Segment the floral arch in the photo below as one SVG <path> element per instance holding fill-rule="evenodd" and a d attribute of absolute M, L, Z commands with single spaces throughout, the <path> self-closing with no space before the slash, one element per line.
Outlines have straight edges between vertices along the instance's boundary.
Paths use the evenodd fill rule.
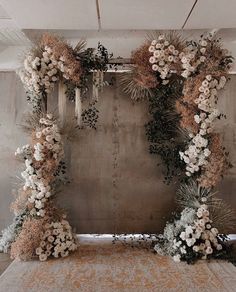
<path fill-rule="evenodd" d="M 159 155 L 165 167 L 164 178 L 166 183 L 180 183 L 176 198 L 182 210 L 166 227 L 162 235 L 152 235 L 151 244 L 158 253 L 172 256 L 177 261 L 193 262 L 198 259 L 215 257 L 231 259 L 231 248 L 227 243 L 227 232 L 236 226 L 234 211 L 221 200 L 214 197 L 213 189 L 230 165 L 219 135 L 213 128 L 213 121 L 224 116 L 216 108 L 218 94 L 227 81 L 232 58 L 213 35 L 203 35 L 199 42 L 183 40 L 180 35 L 171 32 L 166 34 L 156 34 L 147 40 L 142 46 L 132 53 L 130 72 L 122 74 L 120 83 L 126 93 L 130 94 L 133 100 L 144 99 L 148 100 L 151 119 L 145 126 L 148 140 L 150 144 L 150 153 Z M 31 144 L 18 148 L 15 154 L 24 160 L 26 169 L 21 173 L 24 183 L 19 190 L 19 196 L 12 205 L 15 215 L 14 222 L 4 231 L 0 244 L 1 250 L 6 251 L 10 250 L 12 258 L 29 259 L 37 255 L 42 262 L 50 257 L 64 257 L 77 248 L 76 240 L 65 214 L 55 203 L 55 197 L 59 183 L 63 180 L 66 169 L 63 159 L 63 145 L 66 141 L 66 132 L 63 128 L 64 109 L 66 96 L 75 103 L 75 115 L 80 126 L 81 119 L 87 122 L 90 127 L 95 128 L 98 114 L 94 105 L 82 112 L 81 107 L 81 98 L 86 94 L 88 87 L 87 82 L 91 71 L 93 71 L 93 95 L 97 97 L 99 88 L 104 84 L 102 72 L 107 70 L 110 56 L 106 49 L 99 43 L 97 51 L 84 48 L 85 43 L 81 42 L 74 48 L 59 38 L 45 34 L 38 45 L 33 48 L 26 56 L 23 69 L 18 73 L 27 91 L 27 99 L 32 105 L 32 112 L 26 125 L 31 134 Z M 59 94 L 59 120 L 47 112 L 47 96 L 58 82 L 63 90 Z"/>

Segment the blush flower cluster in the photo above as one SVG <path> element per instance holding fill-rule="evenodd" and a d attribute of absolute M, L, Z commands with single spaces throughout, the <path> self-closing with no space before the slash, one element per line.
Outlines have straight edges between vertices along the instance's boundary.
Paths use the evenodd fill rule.
<path fill-rule="evenodd" d="M 194 120 L 199 126 L 199 130 L 197 134 L 190 133 L 190 137 L 191 139 L 187 149 L 183 152 L 179 151 L 180 157 L 186 164 L 186 175 L 190 176 L 194 173 L 199 171 L 202 167 L 208 164 L 208 157 L 210 156 L 211 152 L 209 148 L 209 141 L 208 136 L 213 130 L 213 123 L 217 117 L 219 117 L 220 113 L 215 107 L 217 99 L 218 91 L 224 87 L 227 80 L 225 76 L 222 76 L 217 79 L 211 75 L 207 75 L 203 80 L 201 84 L 198 89 L 199 95 L 194 101 L 198 108 L 198 113 L 194 116 Z"/>
<path fill-rule="evenodd" d="M 218 236 L 219 236 L 218 230 L 212 226 L 212 220 L 210 220 L 209 215 L 208 205 L 202 203 L 197 209 L 190 208 L 186 208 L 182 211 L 180 219 L 176 220 L 172 223 L 166 225 L 161 241 L 164 245 L 158 242 L 155 247 L 156 252 L 163 255 L 171 255 L 174 261 L 179 262 L 186 259 L 184 258 L 189 254 L 195 254 L 199 258 L 206 259 L 215 252 L 219 251 L 223 248 Z"/>
<path fill-rule="evenodd" d="M 36 130 L 34 144 L 33 146 L 27 145 L 22 147 L 22 149 L 17 149 L 16 154 L 24 157 L 26 169 L 21 174 L 24 181 L 23 191 L 31 191 L 27 201 L 34 206 L 30 210 L 30 214 L 45 217 L 45 205 L 52 194 L 51 183 L 53 179 L 51 172 L 55 171 L 63 156 L 63 150 L 61 140 L 61 136 L 58 127 L 53 120 L 52 115 L 48 114 L 45 118 L 41 118 L 39 122 L 40 126 Z"/>
<path fill-rule="evenodd" d="M 185 78 L 189 77 L 195 70 L 195 68 L 192 63 L 195 57 L 195 52 L 190 47 L 186 47 L 181 50 L 169 42 L 164 35 L 160 35 L 157 40 L 153 40 L 149 48 L 149 52 L 153 54 L 148 61 L 152 64 L 152 69 L 160 74 L 161 79 L 163 84 L 168 84 L 170 78 L 172 74 L 177 73 L 181 74 Z"/>
<path fill-rule="evenodd" d="M 36 255 L 38 255 L 40 261 L 46 261 L 48 257 L 55 257 L 55 258 L 68 256 L 70 251 L 75 251 L 77 247 L 73 233 L 70 225 L 66 219 L 61 219 L 63 220 L 44 224 L 46 230 L 43 235 L 41 240 L 40 245 L 36 250 Z"/>

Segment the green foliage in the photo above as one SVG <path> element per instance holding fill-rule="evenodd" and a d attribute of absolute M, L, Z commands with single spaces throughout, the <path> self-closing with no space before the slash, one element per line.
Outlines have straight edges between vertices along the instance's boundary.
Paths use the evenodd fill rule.
<path fill-rule="evenodd" d="M 175 76 L 169 83 L 168 85 L 161 85 L 153 91 L 153 95 L 149 97 L 149 113 L 152 119 L 145 125 L 147 138 L 150 143 L 149 150 L 151 154 L 159 155 L 161 162 L 165 167 L 164 173 L 164 181 L 168 184 L 172 181 L 174 177 L 178 177 L 181 181 L 182 175 L 185 169 L 185 164 L 180 160 L 179 151 L 184 149 L 185 143 L 185 138 L 179 127 L 179 122 L 180 118 L 175 109 L 175 101 L 182 96 L 183 82 L 182 78 L 178 78 Z"/>
<path fill-rule="evenodd" d="M 91 103 L 90 103 L 89 107 L 83 111 L 81 117 L 82 117 L 82 121 L 83 125 L 84 125 L 90 128 L 96 129 L 96 125 L 98 120 L 98 116 L 99 110 L 95 107 L 96 101 L 95 101 Z"/>
<path fill-rule="evenodd" d="M 81 93 L 84 94 L 88 91 L 88 86 L 87 86 L 89 78 L 91 75 L 91 71 L 107 71 L 108 61 L 109 59 L 112 55 L 108 53 L 107 49 L 100 43 L 98 43 L 98 45 L 97 50 L 96 50 L 92 48 L 88 48 L 85 50 L 76 54 L 76 59 L 79 60 L 83 69 L 83 73 L 82 74 L 80 83 L 78 87 L 81 89 Z"/>

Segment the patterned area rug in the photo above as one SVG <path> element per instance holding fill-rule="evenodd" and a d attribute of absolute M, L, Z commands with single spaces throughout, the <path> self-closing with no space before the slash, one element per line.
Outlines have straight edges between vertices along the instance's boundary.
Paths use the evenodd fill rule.
<path fill-rule="evenodd" d="M 0 278 L 0 292 L 39 292 L 43 291 L 52 292 L 58 292 L 83 291 L 87 292 L 134 291 L 136 292 L 157 291 L 236 291 L 236 269 L 232 264 L 221 261 L 215 261 L 211 262 L 201 261 L 194 265 L 188 265 L 184 263 L 177 264 L 167 257 L 162 257 L 143 249 L 132 248 L 118 244 L 113 245 L 107 241 L 102 242 L 100 241 L 91 243 L 84 241 L 80 246 L 79 250 L 69 257 L 62 259 L 51 260 L 41 263 L 37 261 L 23 262 L 14 261 L 2 275 Z"/>

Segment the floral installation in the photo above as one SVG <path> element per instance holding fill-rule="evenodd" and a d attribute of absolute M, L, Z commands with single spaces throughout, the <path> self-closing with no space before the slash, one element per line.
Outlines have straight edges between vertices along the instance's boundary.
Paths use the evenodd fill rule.
<path fill-rule="evenodd" d="M 156 252 L 162 255 L 167 255 L 171 256 L 175 262 L 184 261 L 192 263 L 199 259 L 220 258 L 225 259 L 228 252 L 230 255 L 232 247 L 227 244 L 227 236 L 221 233 L 222 225 L 221 219 L 224 218 L 224 224 L 228 224 L 230 228 L 234 229 L 236 225 L 235 214 L 229 207 L 225 205 L 224 216 L 218 218 L 214 217 L 214 213 L 219 211 L 222 207 L 222 200 L 215 198 L 210 190 L 200 187 L 195 181 L 189 181 L 191 183 L 182 185 L 177 194 L 177 202 L 184 208 L 178 218 L 174 219 L 172 223 L 167 223 L 167 224 L 162 235 L 160 235 L 154 248 Z"/>
<path fill-rule="evenodd" d="M 34 123 L 31 124 L 32 138 L 32 142 L 16 150 L 16 156 L 24 160 L 26 168 L 21 174 L 24 181 L 23 185 L 18 192 L 18 196 L 11 206 L 16 218 L 12 225 L 3 231 L 3 236 L 0 243 L 1 250 L 5 252 L 10 251 L 11 257 L 23 260 L 27 260 L 36 257 L 43 261 L 50 257 L 67 256 L 70 251 L 74 251 L 77 246 L 75 237 L 69 224 L 65 219 L 65 215 L 60 209 L 56 207 L 53 201 L 55 193 L 62 160 L 64 156 L 62 138 L 56 119 L 50 114 L 41 114 L 34 118 Z M 52 237 L 44 237 L 48 234 L 55 237 L 54 248 L 49 247 L 49 242 L 44 246 L 45 241 L 50 241 Z M 39 247 L 44 248 L 48 248 L 39 254 Z"/>
<path fill-rule="evenodd" d="M 0 252 L 10 252 L 12 258 L 28 260 L 37 256 L 41 262 L 51 257 L 64 257 L 77 248 L 76 239 L 63 211 L 54 203 L 59 184 L 69 181 L 65 176 L 66 168 L 64 161 L 63 140 L 73 137 L 78 126 L 73 123 L 66 124 L 59 128 L 59 121 L 47 112 L 47 98 L 59 81 L 65 85 L 65 93 L 70 101 L 75 102 L 75 89 L 79 89 L 82 98 L 88 91 L 88 84 L 91 74 L 99 73 L 100 79 L 93 78 L 96 82 L 93 87 L 99 88 L 107 83 L 103 80 L 103 72 L 107 70 L 109 55 L 105 47 L 99 43 L 97 49 L 89 48 L 85 49 L 86 41 L 80 41 L 74 48 L 63 39 L 46 33 L 34 47 L 27 53 L 23 62 L 23 68 L 18 72 L 27 92 L 27 99 L 32 106 L 32 113 L 26 121 L 25 129 L 31 132 L 31 143 L 17 149 L 15 155 L 24 160 L 25 168 L 21 173 L 23 184 L 19 189 L 17 198 L 10 206 L 16 216 L 12 224 L 2 232 L 2 236 L 0 240 Z M 84 109 L 82 117 L 84 124 L 96 129 L 96 124 L 98 117 L 98 111 L 95 107 L 96 102 L 92 102 L 90 108 Z M 98 90 L 93 88 L 93 92 L 97 96 Z"/>
<path fill-rule="evenodd" d="M 150 240 L 158 253 L 172 256 L 175 261 L 185 261 L 193 264 L 197 259 L 216 258 L 223 258 L 235 262 L 225 234 L 229 231 L 229 225 L 235 232 L 235 212 L 221 200 L 215 198 L 215 193 L 211 191 L 217 184 L 230 166 L 228 159 L 228 154 L 225 150 L 219 135 L 214 128 L 214 121 L 224 116 L 217 110 L 217 102 L 220 92 L 224 87 L 228 79 L 228 73 L 234 58 L 222 46 L 220 40 L 216 39 L 213 34 L 202 35 L 199 41 L 195 41 L 184 39 L 178 33 L 170 32 L 165 34 L 157 32 L 148 37 L 147 42 L 136 51 L 140 54 L 145 47 L 147 52 L 141 55 L 146 57 L 144 62 L 141 57 L 143 69 L 139 65 L 139 60 L 131 59 L 134 63 L 130 74 L 125 76 L 124 91 L 137 101 L 144 96 L 148 98 L 151 120 L 145 125 L 147 137 L 150 144 L 149 150 L 151 154 L 157 154 L 160 158 L 163 166 L 164 182 L 168 184 L 174 179 L 180 182 L 180 187 L 177 192 L 177 200 L 182 208 L 182 213 L 174 215 L 172 223 L 167 223 L 163 234 L 156 237 L 152 235 Z M 146 72 L 156 79 L 156 86 L 145 88 L 136 77 L 139 72 Z M 143 236 L 142 240 L 146 240 Z"/>
<path fill-rule="evenodd" d="M 17 149 L 16 154 L 24 157 L 26 169 L 20 174 L 25 181 L 23 189 L 28 195 L 28 201 L 27 205 L 31 215 L 35 215 L 43 217 L 45 216 L 45 207 L 49 198 L 52 196 L 52 190 L 51 185 L 55 178 L 54 174 L 58 168 L 59 164 L 63 157 L 63 148 L 59 129 L 51 114 L 47 114 L 45 118 L 40 118 L 38 127 L 35 130 L 32 137 L 33 142 L 31 146 L 27 145 Z"/>
<path fill-rule="evenodd" d="M 177 201 L 182 208 L 182 212 L 174 217 L 173 222 L 167 224 L 162 235 L 149 235 L 140 238 L 147 240 L 158 253 L 172 256 L 175 261 L 185 261 L 193 264 L 197 259 L 222 258 L 233 261 L 226 234 L 231 226 L 233 230 L 236 226 L 234 211 L 221 200 L 217 199 L 212 191 L 229 165 L 227 156 L 218 134 L 214 132 L 213 122 L 222 116 L 216 107 L 219 91 L 224 88 L 232 61 L 232 57 L 212 35 L 202 36 L 199 42 L 185 40 L 179 35 L 173 32 L 165 34 L 157 34 L 150 36 L 142 46 L 131 54 L 131 71 L 121 77 L 121 83 L 126 93 L 130 94 L 132 99 L 137 100 L 144 98 L 148 99 L 151 119 L 145 126 L 147 138 L 150 143 L 149 152 L 160 156 L 163 166 L 164 179 L 168 184 L 176 177 L 181 183 L 177 193 Z M 60 174 L 64 172 L 62 133 L 52 115 L 47 113 L 47 98 L 59 80 L 66 84 L 69 100 L 75 101 L 75 88 L 81 89 L 82 95 L 89 91 L 87 83 L 91 69 L 96 72 L 107 71 L 109 53 L 100 43 L 97 52 L 93 49 L 84 49 L 85 42 L 80 42 L 74 49 L 62 39 L 46 34 L 42 38 L 38 46 L 34 47 L 26 56 L 23 69 L 19 73 L 28 93 L 28 99 L 33 105 L 34 124 L 28 126 L 32 130 L 31 143 L 17 149 L 16 155 L 24 159 L 25 169 L 21 174 L 25 184 L 20 188 L 18 197 L 12 205 L 15 216 L 14 223 L 4 230 L 0 243 L 0 251 L 10 251 L 11 257 L 26 260 L 37 257 L 43 262 L 50 257 L 64 257 L 77 248 L 75 237 L 63 211 L 55 205 L 54 199 Z M 92 128 L 96 128 L 98 112 L 92 102 L 90 108 L 83 111 L 82 120 Z"/>

